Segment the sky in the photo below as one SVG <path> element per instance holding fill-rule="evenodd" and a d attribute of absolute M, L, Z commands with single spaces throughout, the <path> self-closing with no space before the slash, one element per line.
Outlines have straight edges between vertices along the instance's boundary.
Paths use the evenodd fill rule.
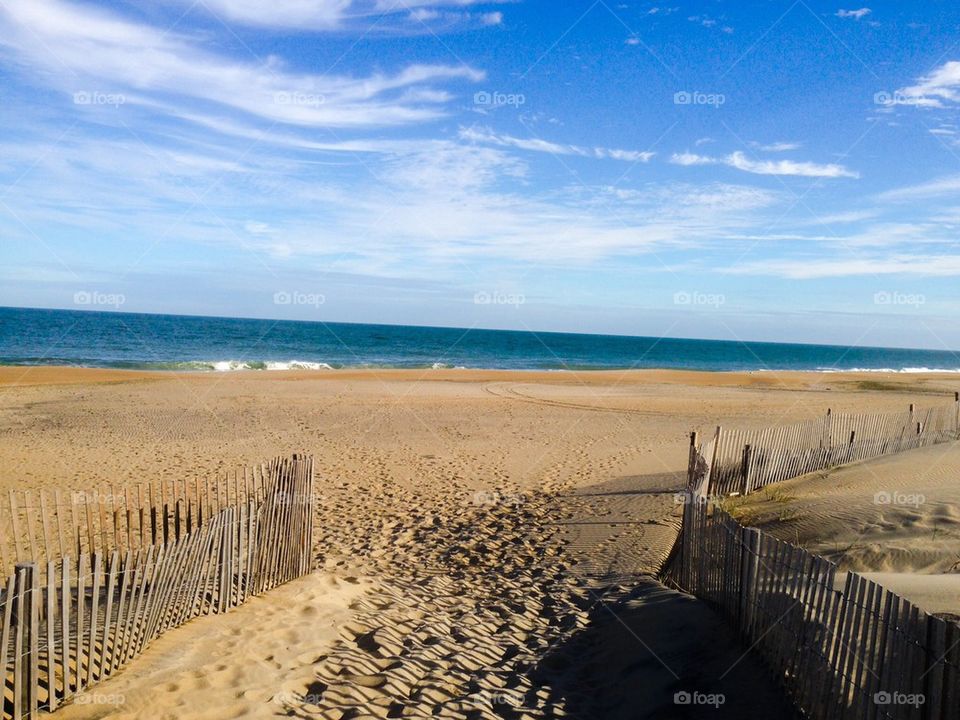
<path fill-rule="evenodd" d="M 0 305 L 296 319 L 960 349 L 960 127 L 960 6 L 953 2 L 688 2 L 400 0 L 176 0 L 163 1 L 0 0 Z"/>

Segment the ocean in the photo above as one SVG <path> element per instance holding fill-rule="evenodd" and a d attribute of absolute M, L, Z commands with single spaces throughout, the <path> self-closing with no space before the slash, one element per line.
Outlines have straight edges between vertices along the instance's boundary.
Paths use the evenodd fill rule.
<path fill-rule="evenodd" d="M 330 323 L 82 311 L 0 308 L 0 365 L 57 365 L 183 371 L 275 370 L 297 368 L 461 368 L 535 370 L 593 370 L 635 368 L 668 368 L 713 371 L 891 371 L 906 372 L 939 371 L 960 372 L 960 354 L 946 351 L 705 340 L 342 323 Z"/>

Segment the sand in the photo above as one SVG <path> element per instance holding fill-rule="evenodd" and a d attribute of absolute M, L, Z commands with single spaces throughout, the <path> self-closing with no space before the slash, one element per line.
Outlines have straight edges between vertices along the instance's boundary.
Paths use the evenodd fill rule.
<path fill-rule="evenodd" d="M 754 525 L 835 561 L 842 570 L 859 572 L 907 598 L 930 613 L 960 615 L 960 443 L 954 442 L 879 458 L 786 481 L 733 504 L 736 515 Z"/>
<path fill-rule="evenodd" d="M 219 618 L 200 619 L 163 637 L 119 675 L 91 691 L 91 700 L 125 698 L 122 704 L 87 702 L 62 711 L 62 717 L 273 717 L 284 714 L 302 717 L 698 717 L 704 709 L 673 704 L 678 691 L 725 697 L 716 717 L 788 715 L 788 709 L 761 669 L 703 604 L 652 581 L 674 539 L 680 516 L 672 494 L 685 480 L 687 432 L 720 424 L 747 427 L 813 417 L 831 406 L 838 411 L 900 409 L 910 401 L 934 403 L 960 386 L 956 376 L 865 376 L 789 373 L 705 374 L 653 371 L 595 373 L 521 373 L 462 371 L 321 371 L 176 374 L 44 368 L 0 368 L 0 456 L 5 486 L 82 488 L 162 477 L 202 477 L 279 454 L 306 451 L 315 455 L 319 488 L 315 545 L 318 571 Z"/>

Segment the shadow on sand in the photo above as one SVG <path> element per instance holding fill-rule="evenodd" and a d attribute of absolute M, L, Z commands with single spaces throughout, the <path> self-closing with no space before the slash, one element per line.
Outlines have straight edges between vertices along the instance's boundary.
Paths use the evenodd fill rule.
<path fill-rule="evenodd" d="M 673 528 L 658 536 L 668 549 L 673 542 L 679 521 L 672 495 L 685 484 L 685 476 L 678 472 L 654 475 L 621 477 L 567 494 L 577 511 L 568 521 L 571 525 L 610 524 L 615 535 L 597 538 L 595 545 L 580 529 L 571 528 L 580 551 L 594 558 L 581 566 L 594 570 L 580 577 L 589 609 L 589 622 L 566 641 L 550 649 L 532 672 L 535 686 L 550 688 L 551 701 L 565 707 L 571 717 L 581 720 L 636 720 L 642 718 L 708 718 L 712 719 L 793 718 L 797 714 L 773 681 L 769 673 L 733 632 L 707 604 L 691 596 L 665 587 L 652 575 L 659 569 L 651 560 L 655 552 L 623 553 L 625 544 L 652 545 L 649 531 L 639 540 L 631 540 L 626 521 L 655 522 L 660 528 L 672 523 Z M 512 708 L 499 710 L 503 718 L 518 717 Z"/>
<path fill-rule="evenodd" d="M 592 590 L 589 596 L 595 601 L 588 625 L 563 644 L 549 651 L 532 675 L 551 689 L 553 701 L 561 701 L 573 717 L 583 720 L 632 720 L 642 718 L 779 718 L 785 720 L 795 716 L 794 710 L 776 687 L 765 668 L 706 604 L 686 594 L 671 590 L 650 576 L 636 578 L 627 592 L 619 590 L 628 583 L 624 577 L 618 585 Z"/>

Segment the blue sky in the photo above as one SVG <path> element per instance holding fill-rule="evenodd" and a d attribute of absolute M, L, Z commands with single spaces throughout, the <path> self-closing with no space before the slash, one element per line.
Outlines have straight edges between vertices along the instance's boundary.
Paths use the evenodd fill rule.
<path fill-rule="evenodd" d="M 466 0 L 178 0 L 162 3 L 0 0 L 0 304 L 8 305 L 721 338 L 960 348 L 960 243 L 960 7 L 950 2 L 891 2 L 866 6 L 807 2 L 473 2 Z"/>

